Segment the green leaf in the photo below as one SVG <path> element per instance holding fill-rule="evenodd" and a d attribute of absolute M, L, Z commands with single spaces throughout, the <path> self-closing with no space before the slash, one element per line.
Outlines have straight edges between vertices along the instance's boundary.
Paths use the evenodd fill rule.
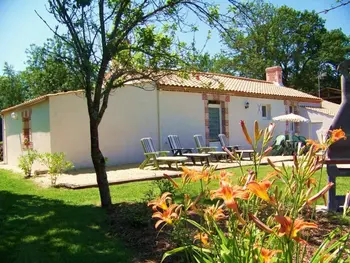
<path fill-rule="evenodd" d="M 190 248 L 190 246 L 182 246 L 184 247 L 179 247 L 174 249 L 170 251 L 165 252 L 162 258 L 161 262 L 163 262 L 167 257 L 171 256 L 180 252 L 182 252 Z"/>

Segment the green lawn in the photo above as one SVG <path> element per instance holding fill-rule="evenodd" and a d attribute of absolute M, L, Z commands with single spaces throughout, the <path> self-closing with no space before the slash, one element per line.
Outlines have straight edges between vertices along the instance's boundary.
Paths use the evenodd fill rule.
<path fill-rule="evenodd" d="M 0 262 L 109 262 L 131 262 L 132 251 L 127 251 L 117 239 L 108 237 L 108 226 L 106 213 L 101 208 L 97 207 L 99 203 L 99 197 L 97 188 L 82 190 L 48 189 L 43 189 L 24 179 L 19 175 L 1 170 L 0 175 Z M 116 186 L 111 187 L 114 202 L 140 200 L 152 184 L 148 182 Z"/>
<path fill-rule="evenodd" d="M 341 177 L 337 179 L 336 184 L 336 194 L 339 195 L 344 195 L 348 192 L 350 191 L 350 178 L 347 178 Z M 317 180 L 318 181 L 321 175 L 321 187 L 325 186 L 327 184 L 328 180 L 327 172 L 325 168 L 324 167 L 323 171 L 317 171 L 314 176 Z M 273 171 L 273 170 L 270 166 L 266 165 L 261 165 L 259 171 L 259 178 L 263 179 L 266 174 Z M 232 172 L 238 175 L 242 175 L 239 169 L 238 168 L 234 168 L 232 169 L 228 169 L 228 171 Z M 248 166 L 243 169 L 247 170 Z M 253 169 L 253 166 L 249 168 Z"/>
<path fill-rule="evenodd" d="M 108 235 L 108 219 L 105 212 L 99 206 L 99 197 L 97 188 L 78 190 L 54 189 L 44 189 L 34 185 L 31 181 L 23 179 L 20 175 L 5 171 L 0 169 L 0 256 L 1 262 L 104 262 L 130 262 L 133 252 L 125 248 L 122 242 Z M 111 194 L 114 202 L 141 201 L 149 190 L 156 186 L 151 182 L 141 182 L 121 185 L 111 186 Z M 342 178 L 339 182 L 337 192 L 343 194 L 350 189 L 349 182 Z M 199 183 L 188 189 L 188 193 L 198 192 Z M 272 170 L 262 165 L 260 173 L 264 174 Z M 322 185 L 326 184 L 326 173 L 323 174 Z M 217 188 L 218 182 L 212 182 L 211 188 Z M 240 173 L 237 168 L 230 170 L 239 175 Z"/>

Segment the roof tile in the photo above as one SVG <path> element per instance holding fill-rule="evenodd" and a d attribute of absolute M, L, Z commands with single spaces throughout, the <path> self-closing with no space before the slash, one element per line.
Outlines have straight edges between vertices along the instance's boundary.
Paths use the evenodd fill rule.
<path fill-rule="evenodd" d="M 282 86 L 279 86 L 271 82 L 260 80 L 237 77 L 229 75 L 210 73 L 193 73 L 187 79 L 183 78 L 175 74 L 163 77 L 158 83 L 165 86 L 189 87 L 194 88 L 203 88 L 215 90 L 219 90 L 235 92 L 239 92 L 249 94 L 269 95 L 273 96 L 301 98 L 318 101 L 320 100 L 319 98 L 309 94 L 290 88 Z"/>
<path fill-rule="evenodd" d="M 330 102 L 326 100 L 323 100 L 322 103 L 322 107 L 314 107 L 306 106 L 305 108 L 310 110 L 325 114 L 332 116 L 335 116 L 337 113 L 340 107 L 340 105 L 335 103 Z"/>

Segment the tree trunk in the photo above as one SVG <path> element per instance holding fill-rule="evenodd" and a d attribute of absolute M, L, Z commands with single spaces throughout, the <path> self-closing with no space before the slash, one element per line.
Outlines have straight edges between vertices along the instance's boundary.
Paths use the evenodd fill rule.
<path fill-rule="evenodd" d="M 97 121 L 90 116 L 90 128 L 91 150 L 91 155 L 94 166 L 95 171 L 98 185 L 101 202 L 101 206 L 104 208 L 111 208 L 112 203 L 109 186 L 107 178 L 105 159 L 99 147 L 99 141 L 98 126 Z"/>

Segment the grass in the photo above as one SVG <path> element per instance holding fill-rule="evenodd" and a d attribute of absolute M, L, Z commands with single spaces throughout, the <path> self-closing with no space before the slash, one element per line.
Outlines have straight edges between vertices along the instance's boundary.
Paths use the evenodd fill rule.
<path fill-rule="evenodd" d="M 133 252 L 126 248 L 122 242 L 116 238 L 108 236 L 108 219 L 105 211 L 99 208 L 99 196 L 97 188 L 78 190 L 56 189 L 44 189 L 37 186 L 32 182 L 19 175 L 0 169 L 0 254 L 1 262 L 116 262 L 131 262 Z M 140 202 L 145 198 L 145 194 L 156 187 L 153 182 L 140 182 L 120 185 L 110 186 L 113 203 L 126 202 Z M 337 194 L 343 194 L 350 190 L 348 178 L 340 178 L 337 183 Z M 199 191 L 199 182 L 185 191 L 193 194 Z M 273 170 L 267 166 L 261 166 L 260 171 L 261 176 Z M 322 177 L 322 187 L 327 181 L 325 170 Z M 212 190 L 218 187 L 218 182 L 211 182 Z M 239 168 L 229 170 L 240 176 Z M 316 179 L 321 175 L 318 171 Z"/>
<path fill-rule="evenodd" d="M 115 238 L 108 236 L 108 219 L 104 210 L 98 207 L 99 197 L 97 189 L 90 189 L 79 191 L 60 189 L 43 189 L 24 179 L 19 175 L 6 171 L 0 170 L 0 257 L 2 262 L 131 262 L 132 252 L 127 250 L 122 243 Z M 144 182 L 131 185 L 111 187 L 114 202 L 139 200 L 143 197 L 144 189 L 151 188 L 151 183 Z"/>
<path fill-rule="evenodd" d="M 338 177 L 336 183 L 336 194 L 339 195 L 344 195 L 348 192 L 350 191 L 350 179 L 345 177 Z M 320 170 L 315 173 L 314 177 L 315 179 L 316 177 L 317 183 L 321 177 L 321 187 L 325 186 L 327 184 L 328 180 L 327 172 L 325 168 L 324 167 L 322 171 Z M 268 173 L 274 171 L 272 170 L 274 169 L 267 165 L 261 165 L 259 169 L 259 178 L 263 179 L 264 175 L 268 174 Z M 228 169 L 228 171 L 232 172 L 238 175 L 242 175 L 239 169 L 237 168 L 232 168 L 234 169 Z M 248 166 L 243 168 L 246 170 L 249 168 L 253 169 L 254 168 Z M 292 168 L 288 168 L 289 170 Z"/>

